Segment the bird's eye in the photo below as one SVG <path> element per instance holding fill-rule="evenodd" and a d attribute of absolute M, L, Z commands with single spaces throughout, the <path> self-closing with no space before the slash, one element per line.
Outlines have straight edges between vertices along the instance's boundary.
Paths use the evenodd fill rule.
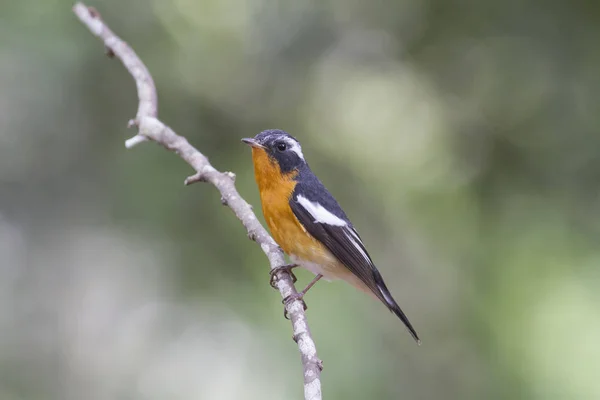
<path fill-rule="evenodd" d="M 276 145 L 276 146 L 278 150 L 282 152 L 286 150 L 287 149 L 287 145 L 285 143 L 281 142 Z"/>

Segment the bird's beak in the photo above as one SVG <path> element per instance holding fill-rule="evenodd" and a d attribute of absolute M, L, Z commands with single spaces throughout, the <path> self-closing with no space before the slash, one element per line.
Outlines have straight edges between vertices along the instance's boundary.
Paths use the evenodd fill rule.
<path fill-rule="evenodd" d="M 240 140 L 242 141 L 242 142 L 252 147 L 256 148 L 260 148 L 265 149 L 266 147 L 257 142 L 255 139 L 251 138 L 244 138 Z"/>

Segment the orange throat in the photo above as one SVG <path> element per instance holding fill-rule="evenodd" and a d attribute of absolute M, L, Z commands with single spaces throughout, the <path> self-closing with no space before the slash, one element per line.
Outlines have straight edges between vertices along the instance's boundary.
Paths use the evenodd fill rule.
<path fill-rule="evenodd" d="M 294 179 L 297 175 L 297 171 L 293 171 L 288 173 L 282 173 L 277 161 L 269 157 L 264 149 L 252 147 L 252 155 L 254 167 L 255 177 L 263 204 L 264 206 L 264 195 L 274 191 L 280 202 L 284 197 L 288 202 L 296 183 Z"/>

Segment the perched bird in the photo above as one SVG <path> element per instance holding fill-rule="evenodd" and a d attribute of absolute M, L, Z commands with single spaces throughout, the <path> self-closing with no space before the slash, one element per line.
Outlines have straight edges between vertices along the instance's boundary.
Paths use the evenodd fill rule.
<path fill-rule="evenodd" d="M 387 288 L 382 277 L 370 257 L 360 237 L 350 221 L 335 199 L 311 170 L 305 160 L 300 143 L 292 136 L 281 130 L 266 130 L 251 138 L 243 138 L 243 142 L 251 146 L 255 177 L 260 194 L 264 217 L 274 239 L 295 264 L 279 267 L 290 271 L 292 267 L 301 266 L 317 275 L 312 282 L 294 298 L 300 298 L 321 278 L 328 280 L 342 279 L 384 303 L 405 325 L 415 340 L 420 343 L 417 333 Z"/>

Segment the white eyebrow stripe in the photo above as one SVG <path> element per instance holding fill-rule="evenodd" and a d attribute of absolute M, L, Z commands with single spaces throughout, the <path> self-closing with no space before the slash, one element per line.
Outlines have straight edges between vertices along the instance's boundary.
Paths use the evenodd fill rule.
<path fill-rule="evenodd" d="M 297 195 L 297 202 L 309 212 L 314 219 L 314 222 L 318 223 L 322 223 L 334 226 L 345 226 L 348 224 L 344 220 L 336 216 L 320 204 L 316 202 L 312 202 L 302 195 Z"/>
<path fill-rule="evenodd" d="M 300 159 L 304 160 L 303 152 L 299 143 L 291 138 L 286 137 L 282 139 L 289 145 L 289 150 L 295 153 L 299 156 Z"/>

